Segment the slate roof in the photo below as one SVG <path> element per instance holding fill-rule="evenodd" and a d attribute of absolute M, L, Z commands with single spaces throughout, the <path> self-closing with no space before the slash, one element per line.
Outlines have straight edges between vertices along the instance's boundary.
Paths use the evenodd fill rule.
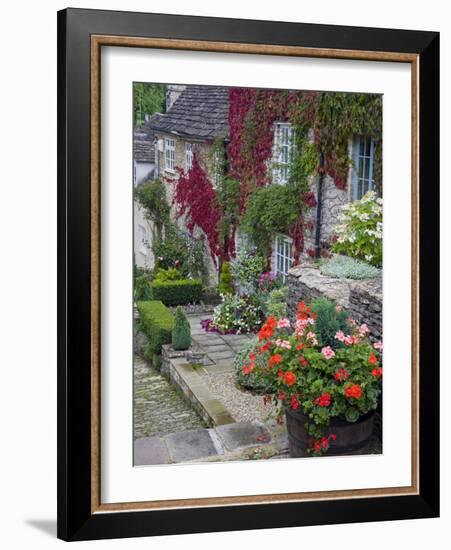
<path fill-rule="evenodd" d="M 134 130 L 134 159 L 139 162 L 144 162 L 155 163 L 155 151 L 154 142 L 155 136 L 154 132 L 149 125 L 149 121 L 146 121 L 142 126 Z"/>
<path fill-rule="evenodd" d="M 166 114 L 154 114 L 148 121 L 150 127 L 154 130 L 179 136 L 204 140 L 213 140 L 217 138 L 226 138 L 228 134 L 228 89 L 224 87 L 188 85 Z"/>

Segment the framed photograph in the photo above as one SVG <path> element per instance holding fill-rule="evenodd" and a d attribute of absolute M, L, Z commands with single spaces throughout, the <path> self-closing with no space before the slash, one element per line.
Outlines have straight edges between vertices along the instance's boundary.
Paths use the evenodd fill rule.
<path fill-rule="evenodd" d="M 58 194 L 59 207 L 58 536 L 65 540 L 78 540 L 434 517 L 439 515 L 438 203 L 439 197 L 439 33 L 429 32 L 72 9 L 58 12 Z"/>

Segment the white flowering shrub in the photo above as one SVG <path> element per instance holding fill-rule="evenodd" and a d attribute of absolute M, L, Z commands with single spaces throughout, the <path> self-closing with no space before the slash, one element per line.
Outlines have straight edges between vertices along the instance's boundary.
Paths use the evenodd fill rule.
<path fill-rule="evenodd" d="M 223 302 L 214 308 L 212 319 L 212 325 L 216 328 L 218 332 L 225 333 L 244 333 L 256 331 L 260 327 L 262 320 L 262 313 L 255 299 L 249 296 L 241 296 L 226 294 L 221 296 Z"/>
<path fill-rule="evenodd" d="M 382 266 L 382 199 L 377 197 L 375 192 L 370 191 L 361 199 L 345 205 L 343 212 L 340 217 L 339 222 L 334 229 L 336 236 L 336 240 L 332 246 L 332 251 L 365 261 L 377 267 Z"/>
<path fill-rule="evenodd" d="M 381 277 L 382 273 L 381 269 L 360 260 L 348 256 L 336 255 L 322 263 L 320 267 L 320 272 L 325 275 L 336 278 L 345 278 L 358 280 L 363 279 Z"/>

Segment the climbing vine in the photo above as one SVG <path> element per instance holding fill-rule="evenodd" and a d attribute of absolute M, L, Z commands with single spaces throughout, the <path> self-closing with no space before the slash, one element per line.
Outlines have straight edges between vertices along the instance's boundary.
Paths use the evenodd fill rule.
<path fill-rule="evenodd" d="M 192 234 L 196 227 L 201 229 L 207 238 L 212 258 L 216 263 L 216 258 L 224 256 L 224 251 L 219 239 L 219 227 L 221 220 L 221 211 L 219 206 L 214 188 L 205 171 L 199 162 L 198 155 L 194 154 L 192 165 L 191 169 L 186 174 L 181 168 L 177 168 L 178 176 L 175 181 L 175 185 L 174 200 L 178 207 L 178 216 L 186 216 L 186 224 L 188 229 Z"/>
<path fill-rule="evenodd" d="M 338 188 L 345 189 L 349 168 L 352 164 L 348 149 L 349 139 L 356 135 L 368 135 L 374 139 L 376 164 L 374 174 L 376 185 L 380 187 L 382 174 L 381 166 L 382 100 L 380 95 L 342 93 L 230 88 L 229 93 L 229 143 L 225 149 L 223 141 L 212 144 L 209 165 L 204 167 L 195 153 L 192 167 L 188 173 L 178 170 L 174 197 L 179 209 L 179 215 L 185 215 L 188 229 L 200 228 L 206 236 L 214 261 L 217 257 L 227 260 L 234 256 L 234 237 L 238 222 L 261 251 L 269 256 L 276 233 L 285 233 L 293 238 L 295 263 L 304 247 L 304 230 L 313 223 L 306 216 L 307 212 L 316 205 L 315 193 L 310 189 L 309 176 L 320 173 L 329 174 Z M 274 166 L 273 152 L 274 122 L 289 122 L 292 128 L 293 144 L 289 168 L 289 181 L 284 185 L 270 185 Z M 209 179 L 208 172 L 215 174 L 214 183 Z"/>

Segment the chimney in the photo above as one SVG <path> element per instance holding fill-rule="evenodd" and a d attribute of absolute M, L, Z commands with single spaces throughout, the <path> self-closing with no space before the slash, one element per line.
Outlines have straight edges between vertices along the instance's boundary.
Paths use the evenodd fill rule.
<path fill-rule="evenodd" d="M 170 109 L 180 95 L 185 89 L 187 85 L 185 85 L 168 84 L 166 90 L 166 113 Z"/>

